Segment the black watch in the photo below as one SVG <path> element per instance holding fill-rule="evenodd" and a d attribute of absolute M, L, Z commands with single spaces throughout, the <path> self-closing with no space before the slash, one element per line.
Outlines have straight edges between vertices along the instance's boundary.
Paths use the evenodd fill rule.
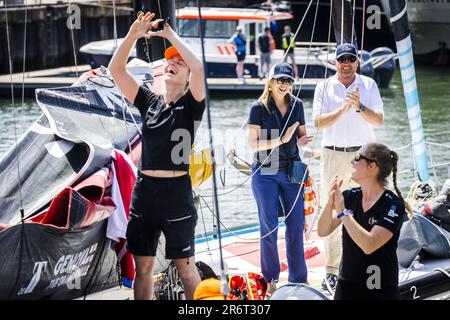
<path fill-rule="evenodd" d="M 368 108 L 362 104 L 360 104 L 359 112 L 363 112 Z"/>

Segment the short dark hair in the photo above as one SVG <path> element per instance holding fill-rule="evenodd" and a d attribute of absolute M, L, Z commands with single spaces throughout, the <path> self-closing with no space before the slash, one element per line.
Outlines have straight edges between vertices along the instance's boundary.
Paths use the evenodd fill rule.
<path fill-rule="evenodd" d="M 270 27 L 265 27 L 264 30 L 264 32 L 270 31 L 271 30 Z"/>

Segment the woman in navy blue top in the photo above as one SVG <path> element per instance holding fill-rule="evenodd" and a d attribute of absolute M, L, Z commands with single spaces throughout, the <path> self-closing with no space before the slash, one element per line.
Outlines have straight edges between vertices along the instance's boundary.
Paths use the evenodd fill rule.
<path fill-rule="evenodd" d="M 249 144 L 254 154 L 254 159 L 252 167 L 252 190 L 257 203 L 260 224 L 261 246 L 260 262 L 263 275 L 268 282 L 275 283 L 279 280 L 280 264 L 277 247 L 278 210 L 280 201 L 285 215 L 289 215 L 286 219 L 286 251 L 289 274 L 288 281 L 292 283 L 307 283 L 307 270 L 304 255 L 303 241 L 304 223 L 303 189 L 300 184 L 292 183 L 288 177 L 288 160 L 300 160 L 298 146 L 304 146 L 312 140 L 312 136 L 308 136 L 306 131 L 303 106 L 302 101 L 292 95 L 292 86 L 294 82 L 294 72 L 290 64 L 284 63 L 278 63 L 271 70 L 263 93 L 259 99 L 252 104 L 248 123 L 249 133 Z M 272 150 L 271 156 L 267 157 Z"/>

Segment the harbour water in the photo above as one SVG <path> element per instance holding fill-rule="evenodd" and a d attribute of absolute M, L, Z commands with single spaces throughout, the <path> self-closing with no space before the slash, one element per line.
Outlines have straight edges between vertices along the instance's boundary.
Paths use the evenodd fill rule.
<path fill-rule="evenodd" d="M 433 164 L 439 164 L 450 162 L 450 92 L 447 87 L 450 82 L 450 70 L 430 67 L 420 67 L 416 70 L 426 142 L 439 144 L 430 146 Z M 398 183 L 405 196 L 410 187 L 417 179 L 411 171 L 413 164 L 411 160 L 411 147 L 403 148 L 411 144 L 410 133 L 399 70 L 396 70 L 389 89 L 381 91 L 384 104 L 385 121 L 382 127 L 376 129 L 377 140 L 399 151 L 400 158 Z M 223 97 L 211 96 L 211 109 L 214 144 L 224 144 L 227 151 L 231 148 L 235 148 L 238 155 L 251 162 L 251 154 L 246 144 L 247 139 L 246 128 L 238 129 L 245 123 L 250 104 L 258 96 Z M 219 166 L 220 177 L 218 181 L 219 207 L 223 226 L 230 227 L 257 222 L 256 206 L 254 202 L 248 177 L 227 166 Z M 15 113 L 10 100 L 1 99 L 0 104 L 0 158 L 15 144 L 14 130 L 19 138 L 40 115 L 40 109 L 34 100 L 26 100 L 23 105 L 20 99 L 15 101 Z M 208 179 L 198 190 L 203 199 L 196 233 L 202 233 L 213 228 L 212 215 L 206 204 L 212 209 L 212 179 Z M 318 137 L 310 147 L 316 149 L 320 147 L 320 132 L 318 135 L 312 123 L 312 98 L 303 98 L 308 132 Z M 198 148 L 208 145 L 206 113 L 197 135 Z M 441 166 L 430 172 L 439 189 L 447 176 L 447 166 Z M 306 160 L 309 164 L 313 177 L 319 178 L 319 162 Z"/>

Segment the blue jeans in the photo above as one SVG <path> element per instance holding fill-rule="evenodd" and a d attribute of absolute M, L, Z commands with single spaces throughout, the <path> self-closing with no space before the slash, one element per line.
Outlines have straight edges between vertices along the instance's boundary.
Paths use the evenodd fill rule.
<path fill-rule="evenodd" d="M 263 238 L 260 242 L 260 258 L 262 273 L 266 281 L 279 280 L 280 266 L 277 244 L 277 230 L 266 236 L 264 236 L 270 232 L 278 226 L 278 210 L 280 199 L 286 216 L 291 209 L 295 201 L 300 185 L 290 182 L 288 178 L 287 172 L 279 171 L 274 174 L 262 174 L 260 169 L 252 178 L 252 190 L 257 203 L 260 226 L 260 234 Z M 303 187 L 295 205 L 285 222 L 286 226 L 285 236 L 289 275 L 287 280 L 292 283 L 305 283 L 307 280 L 307 269 L 304 254 L 303 236 L 304 230 L 304 210 Z M 254 172 L 256 168 L 254 166 L 251 171 Z"/>

